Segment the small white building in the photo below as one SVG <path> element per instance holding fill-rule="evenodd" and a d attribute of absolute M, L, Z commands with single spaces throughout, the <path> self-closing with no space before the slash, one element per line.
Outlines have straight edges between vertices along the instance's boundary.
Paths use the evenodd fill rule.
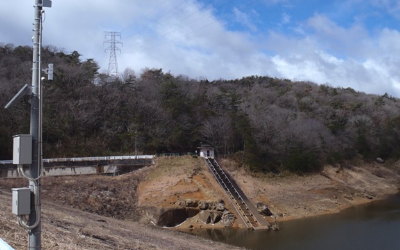
<path fill-rule="evenodd" d="M 214 147 L 213 147 L 209 145 L 205 145 L 205 144 L 200 147 L 199 148 L 199 153 L 200 157 L 205 158 L 210 158 L 214 159 Z"/>

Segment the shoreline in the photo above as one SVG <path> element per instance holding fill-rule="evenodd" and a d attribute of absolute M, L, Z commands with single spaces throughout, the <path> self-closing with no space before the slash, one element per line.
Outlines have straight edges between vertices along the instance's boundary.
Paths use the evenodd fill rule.
<path fill-rule="evenodd" d="M 322 172 L 303 176 L 298 176 L 292 175 L 284 177 L 265 177 L 253 176 L 242 169 L 234 168 L 229 168 L 229 162 L 223 162 L 224 169 L 231 175 L 253 204 L 260 202 L 267 204 L 271 212 L 277 216 L 277 223 L 287 221 L 324 215 L 335 214 L 356 206 L 362 206 L 374 202 L 378 202 L 387 199 L 400 193 L 400 177 L 397 171 L 388 168 L 376 163 L 366 164 L 359 166 L 347 166 L 346 168 L 331 166 L 326 166 Z M 181 224 L 176 230 L 185 230 L 189 228 L 222 228 L 225 226 L 219 225 L 213 225 L 197 224 L 195 219 L 188 219 L 187 222 Z M 275 221 L 270 217 L 266 217 L 271 224 Z M 234 228 L 241 228 L 240 224 L 236 224 Z"/>
<path fill-rule="evenodd" d="M 292 221 L 300 219 L 304 219 L 321 216 L 341 213 L 348 209 L 349 209 L 362 206 L 366 206 L 372 203 L 376 203 L 381 202 L 385 200 L 391 199 L 392 197 L 399 196 L 400 194 L 400 190 L 396 191 L 398 192 L 384 194 L 384 195 L 375 198 L 371 200 L 367 200 L 356 203 L 339 208 L 338 211 L 328 211 L 324 213 L 317 214 L 311 215 L 306 215 L 302 217 L 289 217 L 291 216 L 285 217 L 280 217 L 280 219 L 277 219 L 277 223 L 282 222 Z"/>
<path fill-rule="evenodd" d="M 262 202 L 268 205 L 272 213 L 279 215 L 277 221 L 285 221 L 330 214 L 338 213 L 349 208 L 366 204 L 377 201 L 383 200 L 400 193 L 400 176 L 397 171 L 385 167 L 376 163 L 373 163 L 360 166 L 349 166 L 345 168 L 332 166 L 325 166 L 324 170 L 319 173 L 305 176 L 291 176 L 279 178 L 261 177 L 253 177 L 241 170 L 225 168 L 236 181 L 253 203 Z"/>
<path fill-rule="evenodd" d="M 340 166 L 326 166 L 321 172 L 302 176 L 296 175 L 277 176 L 259 175 L 247 172 L 244 168 L 240 168 L 232 161 L 221 159 L 219 163 L 243 191 L 246 196 L 254 205 L 260 202 L 266 204 L 271 212 L 277 216 L 277 222 L 337 213 L 349 208 L 384 199 L 399 192 L 400 182 L 400 177 L 398 173 L 400 169 L 400 163 L 392 169 L 388 168 L 381 164 L 373 163 L 362 163 L 358 165 L 344 164 Z M 148 177 L 138 185 L 138 206 L 146 209 L 150 207 L 153 211 L 150 219 L 156 224 L 159 217 L 163 211 L 183 208 L 180 204 L 186 200 L 207 201 L 221 199 L 225 201 L 225 205 L 228 210 L 235 213 L 237 219 L 233 227 L 241 229 L 245 225 L 239 220 L 225 192 L 215 180 L 202 161 L 183 157 L 179 158 L 159 158 L 155 166 L 150 168 Z M 221 223 L 211 224 L 206 224 L 200 221 L 197 215 L 174 227 L 173 230 L 182 230 L 198 228 L 225 228 Z M 274 218 L 266 217 L 270 224 L 274 223 Z"/>
<path fill-rule="evenodd" d="M 178 209 L 180 202 L 189 199 L 212 201 L 224 199 L 228 210 L 233 211 L 224 192 L 202 161 L 191 157 L 159 158 L 157 164 L 131 173 L 118 176 L 79 176 L 45 177 L 42 182 L 45 228 L 46 236 L 55 241 L 67 226 L 69 236 L 62 242 L 63 246 L 70 246 L 78 236 L 81 249 L 92 244 L 111 250 L 120 244 L 136 244 L 136 246 L 157 246 L 156 249 L 166 249 L 158 235 L 163 234 L 167 239 L 180 241 L 185 238 L 186 234 L 181 237 L 166 231 L 174 231 L 184 232 L 190 229 L 210 229 L 225 228 L 221 225 L 202 224 L 193 217 L 178 227 L 166 229 L 145 224 L 157 223 L 160 215 L 170 209 Z M 224 168 L 240 187 L 252 203 L 262 202 L 268 205 L 271 212 L 278 215 L 277 223 L 293 220 L 337 213 L 356 206 L 360 206 L 387 199 L 400 193 L 400 177 L 397 170 L 389 169 L 381 165 L 375 164 L 342 167 L 326 166 L 322 172 L 305 176 L 290 175 L 285 177 L 257 176 L 248 173 L 242 168 L 234 168 L 222 161 Z M 0 233 L 7 236 L 14 244 L 25 241 L 25 231 L 16 224 L 10 210 L 11 187 L 27 185 L 25 180 L 5 180 L 0 180 L 0 206 L 3 210 L 0 214 L 0 225 L 6 225 Z M 142 230 L 147 234 L 130 240 L 132 228 L 138 233 Z M 194 239 L 192 246 L 199 248 L 199 244 L 205 244 Z M 241 229 L 240 223 L 237 219 L 233 228 Z M 203 249 L 207 249 L 215 243 L 206 242 Z M 99 233 L 106 227 L 108 234 Z M 221 250 L 230 248 L 220 244 Z M 47 242 L 49 247 L 54 247 L 53 242 Z M 157 238 L 148 240 L 149 236 Z M 94 226 L 99 230 L 91 230 Z M 106 208 L 103 204 L 110 204 Z M 269 221 L 274 222 L 270 216 Z"/>
<path fill-rule="evenodd" d="M 383 201 L 392 198 L 390 197 L 400 196 L 400 182 L 399 187 L 397 191 L 393 193 L 391 192 L 381 195 L 380 196 L 370 200 L 359 201 L 359 202 L 344 206 L 340 208 L 336 211 L 329 211 L 321 213 L 315 214 L 311 214 L 295 217 L 290 216 L 282 217 L 277 218 L 276 223 L 277 221 L 278 227 L 280 222 L 286 222 L 315 217 L 323 216 L 327 215 L 338 214 L 344 212 L 345 210 L 361 206 L 365 206 L 372 203 L 382 202 Z M 181 224 L 174 227 L 165 227 L 165 229 L 187 233 L 191 230 L 200 230 L 219 229 L 228 228 L 221 225 L 208 225 L 204 224 L 199 226 L 192 223 L 197 220 L 198 216 L 197 214 L 196 216 L 189 218 Z M 240 230 L 245 228 L 236 225 L 236 226 L 230 228 L 234 230 Z M 265 218 L 272 224 L 275 223 L 270 216 Z"/>

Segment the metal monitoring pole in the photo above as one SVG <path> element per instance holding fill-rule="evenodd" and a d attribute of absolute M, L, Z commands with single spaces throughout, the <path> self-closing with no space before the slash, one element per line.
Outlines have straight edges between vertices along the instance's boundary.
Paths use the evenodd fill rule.
<path fill-rule="evenodd" d="M 27 83 L 10 101 L 4 108 L 11 108 L 23 95 L 31 95 L 31 112 L 30 135 L 20 135 L 14 136 L 13 157 L 13 164 L 18 165 L 18 173 L 29 180 L 29 188 L 19 188 L 13 189 L 13 213 L 18 216 L 18 220 L 19 224 L 29 230 L 28 235 L 28 249 L 41 250 L 41 212 L 40 179 L 43 173 L 42 158 L 42 101 L 41 76 L 41 59 L 42 37 L 42 25 L 43 21 L 42 16 L 44 12 L 43 7 L 51 7 L 53 1 L 49 0 L 35 0 L 34 11 L 33 61 L 32 74 L 32 85 L 30 88 Z M 53 65 L 49 64 L 47 71 L 49 80 L 53 80 Z M 26 174 L 23 168 L 23 164 L 30 165 L 29 174 Z M 29 214 L 29 220 L 25 223 L 24 216 Z"/>
<path fill-rule="evenodd" d="M 30 176 L 33 178 L 38 178 L 39 174 L 38 167 L 41 163 L 39 157 L 41 155 L 39 151 L 40 147 L 38 146 L 39 138 L 39 95 L 40 55 L 40 42 L 41 28 L 42 8 L 39 4 L 39 0 L 35 0 L 34 22 L 33 53 L 32 82 L 31 113 L 30 133 L 32 137 L 32 163 L 30 167 Z M 29 224 L 33 225 L 36 221 L 40 220 L 41 202 L 40 195 L 40 179 L 35 182 L 30 179 L 29 184 L 31 191 L 34 195 L 33 201 L 36 199 L 37 203 L 31 202 L 31 211 L 29 217 Z M 28 237 L 28 249 L 41 249 L 41 222 L 39 222 L 35 228 L 29 230 Z M 37 188 L 35 188 L 36 183 L 37 183 Z"/>
<path fill-rule="evenodd" d="M 107 40 L 103 43 L 110 43 L 110 45 L 105 51 L 110 50 L 110 54 L 108 70 L 108 75 L 112 75 L 117 76 L 118 74 L 118 65 L 116 55 L 116 50 L 122 51 L 115 45 L 120 44 L 122 45 L 122 42 L 118 41 L 116 41 L 116 37 L 122 38 L 121 37 L 121 32 L 105 32 L 105 38 L 110 37 L 110 40 Z"/>
<path fill-rule="evenodd" d="M 40 80 L 41 72 L 41 58 L 42 36 L 42 21 L 43 7 L 51 7 L 51 0 L 35 0 L 34 11 L 34 19 L 33 54 L 32 81 L 31 113 L 30 131 L 32 138 L 32 163 L 29 170 L 31 179 L 29 181 L 29 186 L 33 194 L 33 198 L 31 204 L 31 211 L 29 217 L 29 225 L 36 225 L 36 227 L 29 229 L 28 238 L 28 249 L 41 250 L 41 224 L 40 220 L 41 214 L 40 179 L 42 167 L 42 120 L 42 113 L 41 78 Z"/>

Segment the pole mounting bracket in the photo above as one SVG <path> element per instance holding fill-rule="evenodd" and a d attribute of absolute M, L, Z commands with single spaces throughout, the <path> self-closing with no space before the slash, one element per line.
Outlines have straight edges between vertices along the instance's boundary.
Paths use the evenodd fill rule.
<path fill-rule="evenodd" d="M 24 96 L 27 95 L 31 95 L 32 93 L 32 87 L 28 86 L 28 84 L 25 84 L 17 94 L 8 102 L 4 108 L 7 109 L 13 106 L 15 103 L 16 102 Z"/>

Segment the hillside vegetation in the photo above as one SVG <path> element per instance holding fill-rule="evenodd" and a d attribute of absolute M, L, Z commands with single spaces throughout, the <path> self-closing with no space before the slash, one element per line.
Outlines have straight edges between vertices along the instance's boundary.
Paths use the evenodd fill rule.
<path fill-rule="evenodd" d="M 360 93 L 350 88 L 336 88 L 326 85 L 317 85 L 310 82 L 296 82 L 264 76 L 251 76 L 233 80 L 195 80 L 181 75 L 175 76 L 160 69 L 145 69 L 139 74 L 127 68 L 118 79 L 99 73 L 99 67 L 93 59 L 82 60 L 78 52 L 67 53 L 57 48 L 49 46 L 44 48 L 42 59 L 43 65 L 54 63 L 54 82 L 44 81 L 44 114 L 43 121 L 44 157 L 61 157 L 127 154 L 135 152 L 135 146 L 140 153 L 193 152 L 202 142 L 214 145 L 219 156 L 229 156 L 254 171 L 275 172 L 286 170 L 299 173 L 320 170 L 325 163 L 336 163 L 361 157 L 369 161 L 378 157 L 385 159 L 398 159 L 400 150 L 400 101 L 386 94 L 381 96 Z M 0 103 L 2 107 L 14 96 L 23 85 L 31 82 L 32 52 L 30 47 L 8 45 L 0 45 Z M 29 133 L 30 107 L 28 96 L 11 109 L 0 111 L 0 159 L 12 159 L 12 134 Z"/>

